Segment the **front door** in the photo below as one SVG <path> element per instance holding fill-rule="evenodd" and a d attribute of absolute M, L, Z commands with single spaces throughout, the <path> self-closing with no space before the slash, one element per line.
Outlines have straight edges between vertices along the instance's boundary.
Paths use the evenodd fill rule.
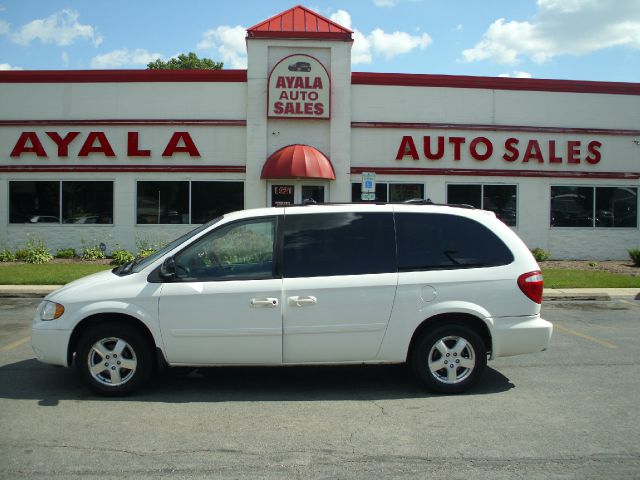
<path fill-rule="evenodd" d="M 281 299 L 282 282 L 274 268 L 277 217 L 265 217 L 257 219 L 239 221 L 221 226 L 175 255 L 176 279 L 163 285 L 159 307 L 160 324 L 167 357 L 170 364 L 279 364 L 282 360 L 282 322 Z"/>
<path fill-rule="evenodd" d="M 314 183 L 291 181 L 281 180 L 283 181 L 275 181 L 269 185 L 268 200 L 268 204 L 273 207 L 284 207 L 298 204 L 303 204 L 307 202 L 316 203 L 323 203 L 327 200 L 326 187 L 326 183 Z"/>

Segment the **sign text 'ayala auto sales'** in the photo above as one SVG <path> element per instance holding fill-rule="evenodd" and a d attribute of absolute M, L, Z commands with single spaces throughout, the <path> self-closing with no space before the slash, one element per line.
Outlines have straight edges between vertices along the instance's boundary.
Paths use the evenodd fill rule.
<path fill-rule="evenodd" d="M 485 137 L 480 136 L 469 139 L 461 136 L 422 136 L 424 137 L 403 136 L 396 155 L 398 161 L 408 158 L 415 160 L 425 159 L 435 161 L 446 158 L 460 161 L 466 152 L 474 160 L 482 162 L 496 156 L 507 162 L 512 163 L 518 162 L 522 163 L 577 164 L 583 163 L 596 164 L 600 162 L 602 155 L 602 143 L 595 140 L 586 141 L 574 140 L 548 140 L 508 138 L 499 144 Z"/>
<path fill-rule="evenodd" d="M 322 64 L 316 59 L 307 55 L 293 55 L 283 59 L 275 66 L 270 75 L 268 92 L 269 96 L 268 117 L 301 118 L 330 118 L 330 82 L 328 73 Z"/>

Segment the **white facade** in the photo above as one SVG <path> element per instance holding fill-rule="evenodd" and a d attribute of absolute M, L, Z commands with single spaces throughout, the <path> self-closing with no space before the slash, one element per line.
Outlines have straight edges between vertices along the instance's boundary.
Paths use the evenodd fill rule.
<path fill-rule="evenodd" d="M 351 73 L 351 42 L 329 38 L 296 38 L 292 36 L 248 38 L 248 67 L 247 71 L 197 72 L 0 72 L 0 248 L 24 245 L 29 234 L 44 239 L 50 248 L 81 248 L 83 244 L 105 243 L 108 251 L 121 247 L 135 251 L 140 245 L 165 242 L 193 227 L 196 205 L 172 216 L 183 223 L 162 223 L 159 197 L 157 223 L 149 225 L 138 204 L 144 182 L 238 182 L 245 198 L 239 208 L 271 206 L 273 185 L 292 185 L 296 203 L 302 201 L 303 187 L 323 189 L 325 202 L 352 201 L 352 184 L 361 182 L 361 172 L 375 172 L 378 184 L 408 184 L 421 186 L 423 197 L 440 204 L 449 201 L 455 185 L 473 185 L 486 194 L 495 185 L 506 185 L 515 196 L 512 227 L 529 246 L 548 249 L 554 258 L 605 260 L 627 258 L 626 249 L 640 246 L 637 192 L 640 188 L 640 85 L 610 83 Z M 330 119 L 268 118 L 267 105 L 269 75 L 276 64 L 291 55 L 306 55 L 321 63 L 330 76 Z M 112 214 L 106 224 L 65 224 L 62 212 L 57 223 L 36 223 L 13 214 L 21 208 L 15 204 L 35 182 L 60 182 L 59 212 L 65 210 L 64 182 L 113 181 Z M 266 160 L 280 148 L 298 144 L 313 146 L 330 160 L 336 178 L 261 178 Z M 594 214 L 575 223 L 591 222 L 591 226 L 553 226 L 551 200 L 565 186 L 591 187 Z M 627 191 L 626 211 L 635 200 L 634 210 L 622 224 L 600 204 L 602 198 Z M 438 159 L 428 159 L 423 148 L 427 136 L 431 155 Z M 189 201 L 194 200 L 195 183 L 188 183 Z"/>

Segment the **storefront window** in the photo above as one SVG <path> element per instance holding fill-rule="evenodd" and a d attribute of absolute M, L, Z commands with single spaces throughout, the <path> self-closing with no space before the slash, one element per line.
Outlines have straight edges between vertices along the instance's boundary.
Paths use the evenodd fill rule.
<path fill-rule="evenodd" d="M 196 224 L 204 223 L 212 219 L 229 212 L 244 209 L 244 186 L 243 182 L 192 181 L 191 184 L 191 223 Z"/>
<path fill-rule="evenodd" d="M 9 184 L 9 211 L 10 223 L 40 223 L 57 224 L 61 223 L 82 224 L 113 224 L 113 181 L 12 181 Z"/>
<path fill-rule="evenodd" d="M 513 226 L 517 225 L 517 185 L 495 185 L 473 184 L 450 184 L 447 188 L 447 202 L 450 204 L 464 204 L 494 212 L 499 219 L 503 221 L 506 225 Z"/>
<path fill-rule="evenodd" d="M 414 199 L 424 199 L 424 184 L 396 183 L 384 183 L 376 182 L 376 197 L 375 201 L 382 202 L 390 202 L 399 203 Z M 352 202 L 362 202 L 361 197 L 361 183 L 352 183 Z"/>
<path fill-rule="evenodd" d="M 173 182 L 161 181 L 139 181 L 137 185 L 137 208 L 136 215 L 138 224 L 175 224 L 204 223 L 216 217 L 234 210 L 241 210 L 244 206 L 244 190 L 242 182 L 190 181 Z"/>
<path fill-rule="evenodd" d="M 638 206 L 637 195 L 637 187 L 601 187 L 551 186 L 551 226 L 560 227 L 596 227 L 613 228 L 620 227 L 633 228 L 637 227 L 637 210 Z"/>
<path fill-rule="evenodd" d="M 97 181 L 93 182 L 77 181 L 62 181 L 62 221 L 66 224 L 113 224 L 113 182 L 107 181 Z"/>
<path fill-rule="evenodd" d="M 10 223 L 59 223 L 60 195 L 60 181 L 11 181 L 9 184 L 9 213 Z"/>

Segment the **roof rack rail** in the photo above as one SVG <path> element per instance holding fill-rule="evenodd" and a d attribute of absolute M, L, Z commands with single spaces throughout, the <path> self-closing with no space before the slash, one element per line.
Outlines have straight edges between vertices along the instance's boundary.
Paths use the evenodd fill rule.
<path fill-rule="evenodd" d="M 399 202 L 374 201 L 354 202 L 318 202 L 312 199 L 305 199 L 302 203 L 298 203 L 284 206 L 287 207 L 314 206 L 335 206 L 373 204 L 377 205 L 408 204 L 419 205 L 442 206 L 454 207 L 468 209 L 477 209 L 472 205 L 464 204 L 435 203 L 430 199 L 419 199 L 417 198 Z"/>
<path fill-rule="evenodd" d="M 468 204 L 459 204 L 439 203 L 435 203 L 430 199 L 410 199 L 401 203 L 410 204 L 421 205 L 444 206 L 455 207 L 459 208 L 472 209 L 477 209 L 473 206 Z"/>

